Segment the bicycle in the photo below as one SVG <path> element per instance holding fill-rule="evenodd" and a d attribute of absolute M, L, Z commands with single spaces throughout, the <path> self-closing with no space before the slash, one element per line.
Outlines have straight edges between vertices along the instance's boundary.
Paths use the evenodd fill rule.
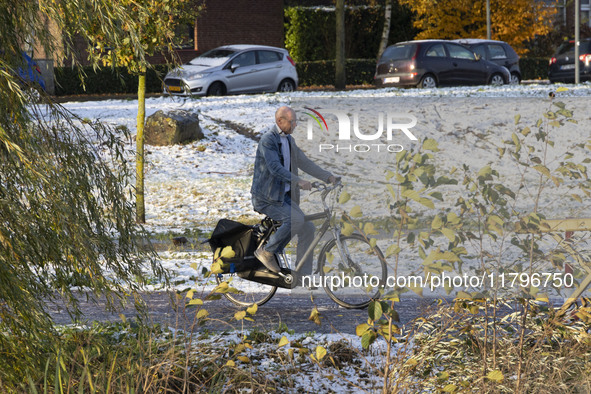
<path fill-rule="evenodd" d="M 306 259 L 311 255 L 327 231 L 331 238 L 325 242 L 318 257 L 317 268 L 312 272 L 320 275 L 320 283 L 330 298 L 344 308 L 366 308 L 373 299 L 379 298 L 386 282 L 387 268 L 383 254 L 379 248 L 364 234 L 356 233 L 349 235 L 342 235 L 339 221 L 335 217 L 333 207 L 326 202 L 327 197 L 332 194 L 332 205 L 338 200 L 344 185 L 340 181 L 330 185 L 316 182 L 312 184 L 313 192 L 319 192 L 324 211 L 305 216 L 307 221 L 324 219 L 314 239 L 293 271 L 284 251 L 280 256 L 279 263 L 283 270 L 278 274 L 268 271 L 261 264 L 257 269 L 230 274 L 216 274 L 217 283 L 229 282 L 236 291 L 228 292 L 223 295 L 238 306 L 262 305 L 272 298 L 278 287 L 292 288 L 296 285 L 297 274 Z M 265 217 L 257 227 L 257 247 L 265 243 L 273 232 L 279 227 L 280 223 Z"/>

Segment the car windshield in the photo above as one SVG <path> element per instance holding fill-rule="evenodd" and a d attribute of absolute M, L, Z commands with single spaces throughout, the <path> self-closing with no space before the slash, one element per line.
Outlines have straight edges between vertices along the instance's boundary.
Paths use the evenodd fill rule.
<path fill-rule="evenodd" d="M 556 55 L 561 55 L 567 53 L 574 53 L 574 41 L 570 41 L 563 43 L 559 48 Z M 586 53 L 590 53 L 591 51 L 591 40 L 584 40 L 580 41 L 580 47 L 579 51 L 581 54 Z"/>
<path fill-rule="evenodd" d="M 401 45 L 397 45 L 389 47 L 385 50 L 382 56 L 381 60 L 397 60 L 410 59 L 415 54 L 416 50 L 416 44 L 403 44 Z"/>
<path fill-rule="evenodd" d="M 559 48 L 557 54 L 559 55 L 572 51 L 574 51 L 574 41 L 570 41 L 562 44 Z"/>
<path fill-rule="evenodd" d="M 194 59 L 189 62 L 190 65 L 215 66 L 223 64 L 226 61 L 237 51 L 229 49 L 216 48 L 206 52 Z"/>

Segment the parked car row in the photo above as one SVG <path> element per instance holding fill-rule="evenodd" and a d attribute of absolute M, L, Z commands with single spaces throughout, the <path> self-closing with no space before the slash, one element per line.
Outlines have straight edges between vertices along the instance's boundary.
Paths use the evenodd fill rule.
<path fill-rule="evenodd" d="M 519 84 L 522 78 L 518 55 L 510 45 L 502 41 L 475 39 L 459 39 L 455 40 L 417 40 L 398 43 L 387 48 L 377 63 L 374 81 L 377 87 L 391 86 L 431 88 L 448 85 Z M 294 61 L 285 49 L 258 45 L 228 45 L 211 50 L 168 73 L 164 80 L 164 93 L 176 95 L 217 95 L 264 92 L 291 92 L 298 88 L 298 77 Z M 550 60 L 548 76 L 551 82 L 574 82 L 574 40 L 563 43 Z M 583 39 L 580 45 L 581 82 L 591 80 L 591 39 Z"/>
<path fill-rule="evenodd" d="M 432 88 L 447 85 L 473 85 L 486 84 L 499 85 L 511 83 L 518 83 L 521 79 L 521 73 L 519 69 L 519 58 L 515 52 L 508 44 L 498 41 L 476 40 L 458 40 L 454 41 L 440 40 L 417 40 L 398 43 L 387 48 L 382 55 L 378 62 L 374 79 L 376 86 L 388 86 Z"/>

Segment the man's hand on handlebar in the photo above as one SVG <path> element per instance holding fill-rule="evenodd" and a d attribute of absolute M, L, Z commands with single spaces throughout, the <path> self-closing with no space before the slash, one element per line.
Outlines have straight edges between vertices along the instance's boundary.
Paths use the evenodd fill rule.
<path fill-rule="evenodd" d="M 308 181 L 303 180 L 299 180 L 297 184 L 300 189 L 305 190 L 311 190 L 313 189 L 324 190 L 328 188 L 332 190 L 335 187 L 340 184 L 341 177 L 336 177 L 332 175 L 327 179 L 327 184 L 320 182 L 314 182 L 312 183 Z M 330 184 L 334 185 L 333 187 L 329 186 Z"/>
<path fill-rule="evenodd" d="M 328 183 L 335 184 L 341 181 L 341 177 L 337 177 L 333 175 L 331 175 L 328 179 Z"/>
<path fill-rule="evenodd" d="M 311 190 L 312 188 L 312 184 L 308 181 L 303 180 L 299 180 L 298 183 L 298 185 L 301 189 L 306 190 Z"/>

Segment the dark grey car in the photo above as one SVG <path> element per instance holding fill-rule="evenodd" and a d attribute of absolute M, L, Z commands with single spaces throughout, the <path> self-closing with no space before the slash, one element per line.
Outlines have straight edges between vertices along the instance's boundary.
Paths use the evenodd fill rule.
<path fill-rule="evenodd" d="M 575 61 L 574 40 L 570 40 L 563 43 L 556 52 L 549 62 L 549 68 L 548 75 L 550 82 L 555 83 L 555 82 L 574 83 L 575 77 Z M 579 61 L 580 69 L 579 71 L 580 81 L 587 81 L 591 80 L 591 38 L 580 40 L 579 53 Z"/>
<path fill-rule="evenodd" d="M 519 63 L 519 56 L 511 46 L 505 42 L 493 40 L 475 39 L 459 39 L 452 41 L 462 44 L 484 59 L 492 62 L 500 66 L 503 66 L 507 68 L 511 74 L 511 84 L 519 84 L 522 78 Z"/>
<path fill-rule="evenodd" d="M 510 82 L 510 74 L 507 69 L 479 57 L 462 45 L 444 40 L 419 40 L 398 43 L 387 48 L 384 52 L 377 64 L 374 81 L 377 86 L 415 86 L 425 88 L 430 88 L 442 85 L 473 85 L 486 84 L 501 85 Z"/>

